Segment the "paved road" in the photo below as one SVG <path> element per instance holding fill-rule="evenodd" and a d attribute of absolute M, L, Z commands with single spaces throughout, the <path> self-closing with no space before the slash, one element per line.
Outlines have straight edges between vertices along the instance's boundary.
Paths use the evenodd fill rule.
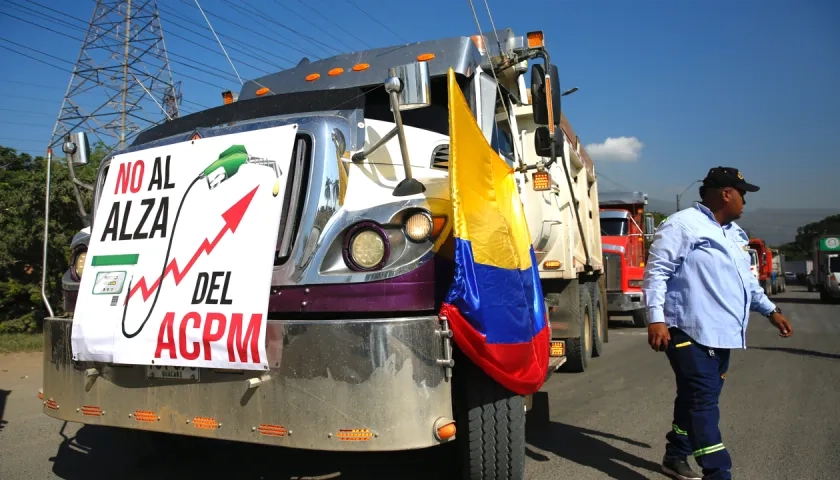
<path fill-rule="evenodd" d="M 406 454 L 342 455 L 318 456 L 303 452 L 190 440 L 186 447 L 160 455 L 148 437 L 129 432 L 67 425 L 42 415 L 35 395 L 40 384 L 40 355 L 0 355 L 0 478 L 6 480 L 54 478 L 88 480 L 96 478 L 216 478 L 259 479 L 336 478 L 347 479 L 396 478 L 445 478 L 447 449 Z M 722 400 L 722 425 L 725 442 L 733 455 L 735 479 L 809 479 L 835 478 L 840 457 L 840 305 L 821 305 L 816 295 L 791 286 L 788 292 L 775 298 L 795 327 L 795 336 L 783 341 L 762 316 L 754 316 L 748 333 L 749 350 L 734 352 Z M 665 433 L 669 427 L 674 384 L 664 355 L 649 350 L 643 330 L 615 325 L 605 355 L 595 360 L 588 373 L 555 375 L 543 389 L 550 402 L 549 421 L 529 429 L 527 478 L 539 480 L 572 479 L 666 479 L 658 473 Z"/>

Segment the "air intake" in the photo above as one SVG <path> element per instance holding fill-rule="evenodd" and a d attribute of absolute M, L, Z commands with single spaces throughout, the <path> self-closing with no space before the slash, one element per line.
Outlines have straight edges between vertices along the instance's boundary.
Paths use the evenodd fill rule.
<path fill-rule="evenodd" d="M 449 170 L 449 144 L 444 144 L 436 147 L 433 151 L 431 161 L 431 168 L 435 169 L 444 170 Z"/>

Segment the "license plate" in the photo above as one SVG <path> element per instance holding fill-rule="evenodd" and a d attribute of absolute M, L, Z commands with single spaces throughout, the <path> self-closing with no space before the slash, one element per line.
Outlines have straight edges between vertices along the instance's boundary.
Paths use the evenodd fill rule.
<path fill-rule="evenodd" d="M 147 365 L 146 370 L 147 378 L 175 379 L 182 380 L 199 380 L 199 369 L 196 367 L 168 366 L 153 366 Z"/>

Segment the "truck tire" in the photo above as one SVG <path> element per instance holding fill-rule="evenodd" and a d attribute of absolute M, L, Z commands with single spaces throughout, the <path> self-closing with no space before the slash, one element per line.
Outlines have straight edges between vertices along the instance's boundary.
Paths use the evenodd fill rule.
<path fill-rule="evenodd" d="M 576 338 L 571 338 L 566 341 L 566 354 L 567 360 L 561 368 L 564 371 L 580 373 L 585 371 L 592 356 L 592 318 L 591 311 L 592 305 L 590 293 L 590 289 L 585 285 L 579 286 L 579 301 L 577 307 L 577 318 L 579 323 L 581 335 Z"/>
<path fill-rule="evenodd" d="M 647 318 L 647 313 L 645 309 L 639 309 L 632 312 L 633 325 L 638 328 L 646 328 L 647 326 L 646 322 Z"/>
<path fill-rule="evenodd" d="M 765 295 L 769 296 L 772 294 L 771 289 L 770 281 L 769 279 L 765 279 L 763 286 L 764 291 Z"/>
<path fill-rule="evenodd" d="M 457 455 L 461 472 L 460 478 L 466 480 L 524 480 L 526 452 L 525 445 L 525 425 L 526 421 L 524 397 L 510 391 L 496 382 L 457 349 L 454 350 L 455 364 L 453 376 L 454 412 L 458 431 L 456 435 Z"/>
<path fill-rule="evenodd" d="M 593 282 L 589 284 L 591 286 L 590 293 L 591 298 L 592 326 L 592 358 L 598 357 L 603 353 L 604 333 L 607 327 L 606 320 L 603 314 L 603 304 L 599 286 L 600 280 L 597 282 Z"/>

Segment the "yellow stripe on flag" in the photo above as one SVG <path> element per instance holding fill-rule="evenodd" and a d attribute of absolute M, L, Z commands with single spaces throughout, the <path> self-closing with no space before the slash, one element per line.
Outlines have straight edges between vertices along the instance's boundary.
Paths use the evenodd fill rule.
<path fill-rule="evenodd" d="M 530 235 L 514 178 L 514 171 L 488 144 L 473 115 L 456 81 L 454 70 L 450 68 L 448 72 L 450 139 L 450 184 L 454 215 L 454 235 L 462 240 L 470 242 L 475 262 L 506 269 L 528 269 L 531 265 L 530 246 Z"/>

